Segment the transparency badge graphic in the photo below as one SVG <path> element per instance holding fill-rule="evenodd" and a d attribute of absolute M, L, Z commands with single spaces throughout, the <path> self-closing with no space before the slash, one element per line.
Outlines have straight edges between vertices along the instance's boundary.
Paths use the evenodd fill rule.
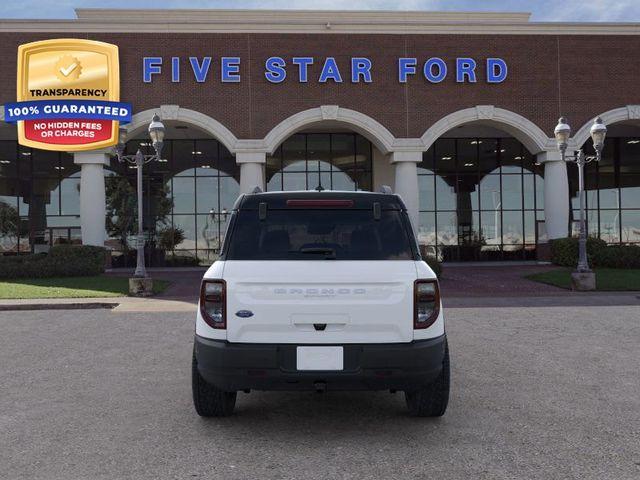
<path fill-rule="evenodd" d="M 118 46 L 96 41 L 77 39 L 55 39 L 24 44 L 18 48 L 17 102 L 5 104 L 5 121 L 16 122 L 18 127 L 18 140 L 21 145 L 47 150 L 68 151 L 85 151 L 111 146 L 117 144 L 119 124 L 131 122 L 131 105 L 120 101 Z"/>

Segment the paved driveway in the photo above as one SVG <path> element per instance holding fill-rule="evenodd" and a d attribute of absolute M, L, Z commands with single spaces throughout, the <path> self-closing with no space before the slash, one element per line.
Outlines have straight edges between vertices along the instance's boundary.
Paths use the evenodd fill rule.
<path fill-rule="evenodd" d="M 506 266 L 470 265 L 463 265 L 452 266 L 445 264 L 442 275 L 439 279 L 444 298 L 459 297 L 495 297 L 493 298 L 528 296 L 564 296 L 570 292 L 561 288 L 536 282 L 525 278 L 526 275 L 558 269 L 560 267 L 547 265 L 512 265 Z"/>
<path fill-rule="evenodd" d="M 453 366 L 451 407 L 443 419 L 416 419 L 406 416 L 402 394 L 376 393 L 240 393 L 236 417 L 203 421 L 194 414 L 190 397 L 191 313 L 120 313 L 104 310 L 0 313 L 0 479 L 167 479 L 180 478 L 271 479 L 335 479 L 553 478 L 640 479 L 640 306 L 623 307 L 463 308 L 447 310 Z"/>
<path fill-rule="evenodd" d="M 491 297 L 548 296 L 563 296 L 573 293 L 561 288 L 532 281 L 525 278 L 526 275 L 557 269 L 557 266 L 528 264 L 521 265 L 467 264 L 444 264 L 444 270 L 439 280 L 445 298 Z M 203 274 L 206 270 L 202 268 L 195 269 L 150 269 L 154 278 L 168 280 L 172 282 L 168 289 L 159 297 L 163 298 L 178 298 L 196 302 Z M 116 276 L 130 276 L 132 272 L 128 271 L 114 270 L 108 274 Z"/>

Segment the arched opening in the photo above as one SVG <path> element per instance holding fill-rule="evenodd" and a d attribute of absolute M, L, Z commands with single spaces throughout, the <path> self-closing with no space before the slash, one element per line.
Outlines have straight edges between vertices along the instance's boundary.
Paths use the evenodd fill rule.
<path fill-rule="evenodd" d="M 334 106 L 323 106 L 304 111 L 287 118 L 274 128 L 264 139 L 268 154 L 266 159 L 265 176 L 267 190 L 303 190 L 320 189 L 343 190 L 376 190 L 381 184 L 393 184 L 393 171 L 385 156 L 390 151 L 395 138 L 386 128 L 370 117 L 355 111 Z"/>
<path fill-rule="evenodd" d="M 197 126 L 177 120 L 163 120 L 166 127 L 165 141 L 161 161 L 150 162 L 143 167 L 144 230 L 149 234 L 146 251 L 148 266 L 184 266 L 207 265 L 214 261 L 219 251 L 230 211 L 239 194 L 240 171 L 235 158 L 224 144 L 212 135 Z M 127 203 L 128 195 L 135 195 L 136 166 L 128 164 L 120 164 L 113 158 L 110 169 L 105 169 L 107 212 L 112 221 L 107 220 L 107 246 L 114 251 L 114 266 L 135 266 L 134 237 L 135 200 L 132 206 Z M 136 128 L 126 146 L 125 153 L 134 154 L 139 147 L 145 154 L 152 154 L 152 149 L 145 128 Z M 121 213 L 130 217 L 126 222 L 118 220 Z"/>
<path fill-rule="evenodd" d="M 599 238 L 610 244 L 640 244 L 640 120 L 627 118 L 607 125 L 608 130 L 601 161 L 589 163 L 585 168 L 586 220 L 588 234 Z M 570 202 L 570 216 L 571 234 L 578 235 L 580 209 L 578 189 L 578 175 L 576 165 L 568 164 L 568 171 Z M 594 151 L 590 137 L 581 146 L 587 155 L 592 155 Z M 576 134 L 576 141 L 582 141 L 583 135 Z"/>
<path fill-rule="evenodd" d="M 544 221 L 543 168 L 536 164 L 536 157 L 523 143 L 495 124 L 491 126 L 484 122 L 473 121 L 450 129 L 434 140 L 418 166 L 419 206 L 418 240 L 443 261 L 523 260 L 535 258 L 540 223 Z"/>

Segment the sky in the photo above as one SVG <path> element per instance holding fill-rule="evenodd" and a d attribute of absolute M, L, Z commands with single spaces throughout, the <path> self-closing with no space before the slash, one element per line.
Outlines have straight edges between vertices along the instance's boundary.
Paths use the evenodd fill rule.
<path fill-rule="evenodd" d="M 532 21 L 597 22 L 640 22 L 640 0 L 449 0 L 325 0 L 321 1 L 315 0 L 130 0 L 122 1 L 94 0 L 21 0 L 3 2 L 0 18 L 75 18 L 74 8 L 235 8 L 258 9 L 316 9 L 389 10 L 457 11 L 511 11 L 532 13 Z"/>

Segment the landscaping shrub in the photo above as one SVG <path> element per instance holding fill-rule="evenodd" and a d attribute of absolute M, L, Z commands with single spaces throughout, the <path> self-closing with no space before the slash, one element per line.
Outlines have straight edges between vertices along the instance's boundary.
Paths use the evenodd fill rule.
<path fill-rule="evenodd" d="M 564 238 L 551 241 L 551 259 L 552 263 L 562 266 L 566 266 L 571 267 L 577 265 L 578 257 L 578 238 Z M 591 262 L 595 252 L 600 251 L 607 247 L 607 243 L 602 240 L 592 237 L 587 237 L 587 255 L 590 262 Z"/>
<path fill-rule="evenodd" d="M 185 239 L 184 230 L 178 227 L 168 227 L 163 229 L 158 232 L 158 237 L 157 246 L 161 249 L 165 251 L 172 251 L 177 246 L 181 244 Z"/>
<path fill-rule="evenodd" d="M 593 266 L 599 267 L 618 268 L 640 268 L 640 246 L 634 245 L 611 245 L 594 253 L 593 260 Z"/>
<path fill-rule="evenodd" d="M 587 242 L 587 255 L 590 267 L 620 268 L 640 268 L 640 246 L 632 245 L 607 245 L 605 241 L 592 237 L 588 237 Z M 565 238 L 551 241 L 551 259 L 552 263 L 562 266 L 575 267 L 578 261 L 578 238 Z"/>
<path fill-rule="evenodd" d="M 6 257 L 0 257 L 0 278 L 35 278 L 56 277 L 89 276 L 99 275 L 104 272 L 106 249 L 102 247 L 71 245 L 58 245 L 51 248 L 48 253 L 44 253 Z"/>
<path fill-rule="evenodd" d="M 200 258 L 188 255 L 170 255 L 165 258 L 165 266 L 170 267 L 195 267 L 200 265 Z"/>

